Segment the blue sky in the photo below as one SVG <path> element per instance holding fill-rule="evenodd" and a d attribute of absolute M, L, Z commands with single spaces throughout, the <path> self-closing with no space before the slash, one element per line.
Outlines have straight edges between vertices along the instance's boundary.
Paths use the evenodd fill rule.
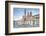
<path fill-rule="evenodd" d="M 25 8 L 13 8 L 13 13 L 14 19 L 19 19 L 21 17 L 22 19 L 22 15 L 23 16 L 25 11 L 24 10 Z M 28 12 L 32 12 L 32 16 L 33 15 L 39 14 L 40 11 L 39 8 L 26 8 L 26 13 Z"/>

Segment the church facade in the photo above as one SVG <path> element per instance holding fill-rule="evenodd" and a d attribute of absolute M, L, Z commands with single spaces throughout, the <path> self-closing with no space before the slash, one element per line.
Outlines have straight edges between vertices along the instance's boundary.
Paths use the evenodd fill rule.
<path fill-rule="evenodd" d="M 35 15 L 32 15 L 32 12 L 28 12 L 27 14 L 25 13 L 24 17 L 23 15 L 21 20 L 17 20 L 16 23 L 20 25 L 25 24 L 31 24 L 29 25 L 39 24 L 39 14 Z"/>

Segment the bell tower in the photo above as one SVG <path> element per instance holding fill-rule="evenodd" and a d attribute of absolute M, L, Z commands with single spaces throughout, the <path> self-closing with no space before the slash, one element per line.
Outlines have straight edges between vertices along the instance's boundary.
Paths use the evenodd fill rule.
<path fill-rule="evenodd" d="M 27 16 L 29 16 L 29 12 L 28 11 Z"/>
<path fill-rule="evenodd" d="M 32 12 L 30 12 L 30 16 L 32 16 Z"/>

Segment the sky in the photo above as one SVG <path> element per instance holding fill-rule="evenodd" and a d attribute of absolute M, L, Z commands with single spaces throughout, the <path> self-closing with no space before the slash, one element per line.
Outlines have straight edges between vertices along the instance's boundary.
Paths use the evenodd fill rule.
<path fill-rule="evenodd" d="M 25 10 L 25 8 L 13 8 L 13 14 L 14 20 L 20 20 L 24 14 Z M 26 14 L 28 12 L 32 12 L 32 16 L 33 15 L 39 14 L 40 11 L 39 8 L 26 8 Z"/>

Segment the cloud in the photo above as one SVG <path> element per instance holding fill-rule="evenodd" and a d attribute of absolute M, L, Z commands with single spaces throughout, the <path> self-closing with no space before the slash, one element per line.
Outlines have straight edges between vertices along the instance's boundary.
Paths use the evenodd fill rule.
<path fill-rule="evenodd" d="M 13 20 L 17 21 L 15 20 L 21 20 L 22 18 L 22 16 L 16 18 L 14 15 Z"/>

